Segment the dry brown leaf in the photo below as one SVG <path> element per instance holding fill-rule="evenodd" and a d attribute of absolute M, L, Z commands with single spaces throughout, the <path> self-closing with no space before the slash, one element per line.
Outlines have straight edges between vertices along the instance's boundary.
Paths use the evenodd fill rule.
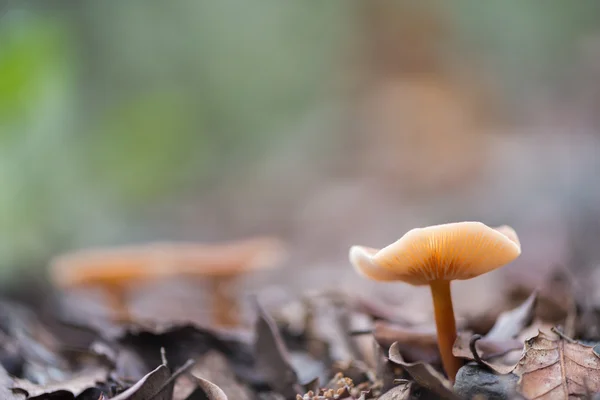
<path fill-rule="evenodd" d="M 134 385 L 111 400 L 147 400 L 152 398 L 152 400 L 166 400 L 170 399 L 172 390 L 164 390 L 157 395 L 157 394 L 168 381 L 171 375 L 168 367 L 164 365 L 160 365 L 159 367 L 149 373 Z"/>
<path fill-rule="evenodd" d="M 497 373 L 504 374 L 510 373 L 515 367 L 522 353 L 523 346 L 523 342 L 515 339 L 511 340 L 490 340 L 483 338 L 476 341 L 474 345 L 476 352 L 479 357 L 479 362 Z M 453 347 L 453 355 L 457 357 L 464 358 L 470 360 L 476 360 L 471 347 L 472 334 L 463 332 L 458 335 Z M 512 353 L 518 353 L 515 358 Z"/>
<path fill-rule="evenodd" d="M 202 391 L 206 399 L 207 400 L 228 400 L 228 398 L 225 394 L 221 388 L 209 381 L 194 375 L 195 380 L 199 387 Z"/>
<path fill-rule="evenodd" d="M 52 383 L 45 385 L 39 385 L 24 379 L 20 379 L 14 378 L 11 390 L 16 393 L 21 392 L 27 393 L 29 399 L 39 396 L 48 396 L 55 392 L 70 392 L 76 397 L 87 389 L 95 386 L 97 382 L 106 381 L 108 373 L 106 369 L 102 368 L 82 372 L 65 381 Z"/>
<path fill-rule="evenodd" d="M 440 359 L 438 350 L 437 337 L 435 328 L 428 328 L 408 327 L 393 323 L 382 321 L 375 321 L 373 329 L 373 335 L 378 344 L 385 348 L 389 348 L 392 344 L 396 342 L 403 357 L 408 361 L 421 361 L 432 364 L 440 364 Z"/>
<path fill-rule="evenodd" d="M 255 329 L 256 329 L 255 355 L 256 359 L 256 367 L 266 381 L 275 391 L 284 395 L 285 397 L 290 398 L 302 390 L 298 382 L 298 376 L 291 363 L 288 350 L 274 321 L 258 302 L 255 303 L 259 314 Z"/>
<path fill-rule="evenodd" d="M 457 400 L 461 399 L 452 391 L 452 386 L 448 380 L 434 369 L 431 365 L 420 362 L 414 363 L 406 363 L 401 356 L 399 347 L 397 343 L 395 343 L 390 347 L 389 354 L 389 360 L 403 367 L 406 371 L 415 381 L 418 385 L 434 393 L 442 399 L 447 400 Z"/>
<path fill-rule="evenodd" d="M 533 292 L 528 298 L 528 299 L 519 306 L 511 310 L 504 312 L 498 316 L 496 322 L 490 331 L 485 335 L 485 339 L 494 340 L 507 340 L 515 338 L 525 327 L 532 323 L 535 309 L 537 302 L 538 296 L 537 292 Z"/>
<path fill-rule="evenodd" d="M 411 382 L 407 382 L 394 387 L 379 397 L 379 400 L 409 400 L 411 397 L 411 390 L 412 384 Z"/>
<path fill-rule="evenodd" d="M 474 347 L 477 354 L 473 354 L 471 347 L 471 341 L 473 337 L 470 333 L 460 333 L 455 342 L 453 348 L 453 352 L 454 356 L 476 361 L 476 355 L 479 357 L 478 362 L 485 365 L 495 372 L 502 374 L 506 374 L 510 372 L 514 369 L 522 354 L 523 346 L 523 341 L 515 338 L 530 324 L 531 324 L 537 302 L 537 292 L 533 292 L 528 299 L 519 306 L 511 310 L 501 314 L 492 328 L 485 336 L 474 343 Z"/>
<path fill-rule="evenodd" d="M 197 385 L 193 376 L 192 377 L 190 372 L 189 374 L 185 374 L 175 381 L 173 392 L 173 396 L 172 400 L 186 400 L 197 390 L 199 390 Z"/>
<path fill-rule="evenodd" d="M 250 400 L 253 396 L 246 386 L 239 382 L 230 364 L 225 356 L 221 353 L 212 349 L 202 356 L 198 357 L 194 366 L 190 372 L 193 377 L 201 377 L 205 380 L 209 381 L 223 390 L 230 398 L 238 400 Z"/>
<path fill-rule="evenodd" d="M 587 346 L 561 338 L 557 335 L 539 331 L 537 336 L 528 340 L 525 344 L 525 353 L 512 373 L 520 377 L 517 390 L 528 399 L 561 399 L 582 398 L 590 394 L 600 391 L 600 358 L 594 354 L 592 347 Z"/>

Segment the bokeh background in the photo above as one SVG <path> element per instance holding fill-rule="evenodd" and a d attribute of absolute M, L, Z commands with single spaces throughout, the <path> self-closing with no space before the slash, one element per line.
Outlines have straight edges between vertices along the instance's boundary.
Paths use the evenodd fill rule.
<path fill-rule="evenodd" d="M 290 245 L 291 257 L 285 267 L 247 280 L 253 288 L 275 283 L 292 291 L 365 283 L 350 269 L 346 253 L 351 243 L 383 247 L 413 227 L 458 220 L 482 220 L 490 225 L 511 224 L 521 236 L 524 254 L 508 271 L 518 277 L 539 278 L 556 265 L 582 269 L 595 267 L 600 257 L 600 116 L 600 3 L 593 1 L 422 1 L 210 1 L 5 1 L 0 1 L 0 263 L 3 283 L 9 285 L 19 276 L 42 274 L 50 257 L 74 249 L 144 242 L 159 239 L 215 242 L 264 234 L 282 236 Z"/>

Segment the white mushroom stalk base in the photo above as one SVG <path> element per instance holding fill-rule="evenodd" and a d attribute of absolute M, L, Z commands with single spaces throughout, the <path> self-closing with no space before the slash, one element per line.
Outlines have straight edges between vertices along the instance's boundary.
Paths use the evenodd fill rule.
<path fill-rule="evenodd" d="M 438 345 L 444 369 L 450 381 L 454 382 L 458 370 L 462 365 L 461 360 L 455 357 L 452 352 L 452 349 L 457 336 L 455 319 L 451 295 L 450 285 L 450 281 L 439 280 L 430 282 L 430 285 L 433 301 L 435 317 L 437 331 Z"/>

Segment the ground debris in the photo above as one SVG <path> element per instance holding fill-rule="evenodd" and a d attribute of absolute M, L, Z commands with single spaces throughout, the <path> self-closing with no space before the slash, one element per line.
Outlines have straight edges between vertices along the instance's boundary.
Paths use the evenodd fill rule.
<path fill-rule="evenodd" d="M 539 332 L 537 336 L 528 340 L 525 345 L 525 353 L 513 372 L 520 377 L 518 388 L 519 392 L 528 399 L 561 398 L 581 398 L 600 391 L 600 358 L 592 346 L 587 346 L 570 339 L 554 333 Z"/>
<path fill-rule="evenodd" d="M 288 299 L 294 304 L 271 304 L 269 312 L 256 301 L 251 302 L 254 326 L 222 329 L 196 322 L 161 322 L 149 320 L 108 325 L 111 329 L 98 329 L 103 323 L 100 319 L 88 326 L 68 326 L 61 331 L 69 335 L 56 335 L 37 319 L 35 314 L 11 303 L 3 304 L 7 327 L 0 326 L 1 364 L 11 368 L 0 399 L 15 400 L 40 399 L 65 400 L 296 400 L 372 400 L 442 399 L 456 400 L 461 396 L 485 395 L 489 398 L 510 398 L 519 378 L 520 396 L 530 399 L 530 391 L 542 387 L 535 379 L 541 372 L 530 367 L 536 364 L 542 372 L 556 367 L 530 363 L 527 357 L 539 360 L 535 353 L 541 343 L 549 344 L 543 349 L 568 357 L 585 347 L 587 359 L 598 359 L 591 348 L 558 336 L 545 337 L 537 333 L 553 327 L 535 313 L 540 308 L 535 293 L 514 309 L 505 312 L 500 306 L 495 312 L 496 321 L 478 336 L 464 330 L 464 316 L 459 316 L 459 335 L 454 348 L 454 355 L 474 361 L 463 367 L 453 387 L 441 372 L 436 334 L 431 321 L 416 316 L 425 312 L 414 304 L 397 305 L 392 309 L 350 293 L 329 290 Z M 594 371 L 586 371 L 584 384 L 578 380 L 577 369 L 565 365 L 568 389 L 576 394 L 592 392 Z M 81 340 L 72 340 L 79 332 L 86 336 Z M 405 319 L 401 311 L 410 308 Z M 521 359 L 525 342 L 528 350 Z"/>

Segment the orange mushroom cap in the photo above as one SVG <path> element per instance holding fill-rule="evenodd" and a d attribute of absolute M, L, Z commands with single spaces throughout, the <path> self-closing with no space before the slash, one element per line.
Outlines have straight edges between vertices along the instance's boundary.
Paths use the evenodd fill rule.
<path fill-rule="evenodd" d="M 230 276 L 262 269 L 272 268 L 281 264 L 287 255 L 283 242 L 275 238 L 264 237 L 212 245 L 182 244 L 174 244 L 164 245 L 163 251 L 172 254 L 172 263 L 176 266 L 175 271 L 180 274 L 190 274 L 211 277 Z"/>
<path fill-rule="evenodd" d="M 508 226 L 502 226 L 494 229 L 480 222 L 460 222 L 413 229 L 397 241 L 381 250 L 362 246 L 353 246 L 350 250 L 350 261 L 359 273 L 371 279 L 379 281 L 401 281 L 414 285 L 424 285 L 436 280 L 463 280 L 472 278 L 500 267 L 511 262 L 521 254 L 521 247 L 516 232 Z"/>
<path fill-rule="evenodd" d="M 157 269 L 152 267 L 153 263 L 158 263 L 144 247 L 124 247 L 117 249 L 98 249 L 77 251 L 54 258 L 50 264 L 50 279 L 58 286 L 64 288 L 99 284 L 108 285 L 139 280 L 156 274 Z"/>
<path fill-rule="evenodd" d="M 281 241 L 273 238 L 258 238 L 221 244 L 171 243 L 157 243 L 113 249 L 100 249 L 79 251 L 60 256 L 51 261 L 50 272 L 51 278 L 56 285 L 62 287 L 71 287 L 97 284 L 102 285 L 122 284 L 133 281 L 185 274 L 190 274 L 209 277 L 230 276 L 245 272 L 277 266 L 285 256 L 284 246 Z"/>

